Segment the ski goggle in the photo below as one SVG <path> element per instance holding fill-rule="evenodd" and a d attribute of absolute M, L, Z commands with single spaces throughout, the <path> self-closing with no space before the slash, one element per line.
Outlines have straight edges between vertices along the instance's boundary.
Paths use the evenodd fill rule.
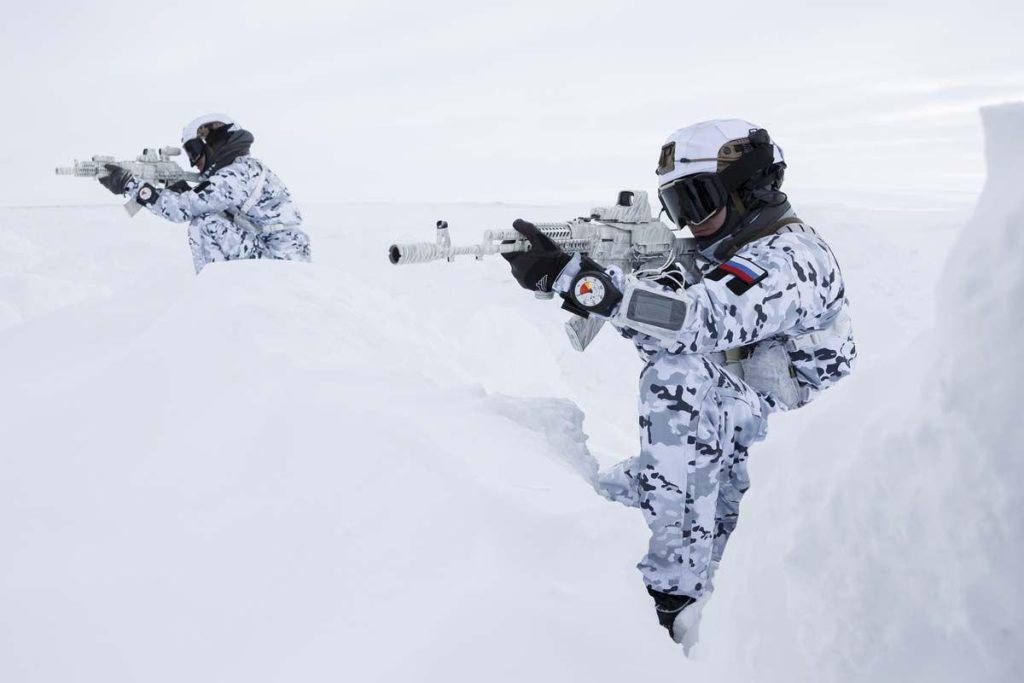
<path fill-rule="evenodd" d="M 680 226 L 686 225 L 695 226 L 702 224 L 727 204 L 728 193 L 718 173 L 707 172 L 682 177 L 658 190 L 662 204 L 672 221 Z"/>
<path fill-rule="evenodd" d="M 184 142 L 183 147 L 187 154 L 192 165 L 195 165 L 198 158 L 204 155 L 206 150 L 206 144 L 201 138 L 197 137 Z"/>

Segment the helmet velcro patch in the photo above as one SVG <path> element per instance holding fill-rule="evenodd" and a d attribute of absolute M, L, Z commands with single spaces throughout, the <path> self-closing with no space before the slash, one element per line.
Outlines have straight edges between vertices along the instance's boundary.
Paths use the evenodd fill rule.
<path fill-rule="evenodd" d="M 671 172 L 675 166 L 675 141 L 666 144 L 662 147 L 656 174 L 661 175 Z"/>

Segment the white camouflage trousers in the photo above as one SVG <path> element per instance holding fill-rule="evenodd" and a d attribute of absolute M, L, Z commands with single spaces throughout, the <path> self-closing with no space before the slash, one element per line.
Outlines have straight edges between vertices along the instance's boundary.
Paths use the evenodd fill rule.
<path fill-rule="evenodd" d="M 740 501 L 749 486 L 746 465 L 749 446 L 765 437 L 768 408 L 754 390 L 721 367 L 700 355 L 660 353 L 646 366 L 640 377 L 639 424 L 641 447 L 639 455 L 622 462 L 599 476 L 599 488 L 608 498 L 641 509 L 652 534 L 647 554 L 638 565 L 647 585 L 660 592 L 698 597 L 712 590 L 712 578 L 737 521 Z"/>
<path fill-rule="evenodd" d="M 285 228 L 264 234 L 238 225 L 221 214 L 210 214 L 193 219 L 189 224 L 188 239 L 197 275 L 207 263 L 219 261 L 259 258 L 304 261 L 310 261 L 310 249 L 308 236 L 299 229 L 293 230 Z"/>

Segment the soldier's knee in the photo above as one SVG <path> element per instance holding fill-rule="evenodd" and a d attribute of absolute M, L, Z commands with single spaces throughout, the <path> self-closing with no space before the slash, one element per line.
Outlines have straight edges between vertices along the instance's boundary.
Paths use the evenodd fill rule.
<path fill-rule="evenodd" d="M 662 354 L 645 370 L 641 380 L 641 392 L 644 397 L 659 398 L 670 398 L 666 392 L 679 399 L 688 399 L 688 403 L 701 398 L 712 378 L 712 372 L 706 360 L 699 355 L 683 354 Z"/>
<path fill-rule="evenodd" d="M 228 228 L 233 226 L 232 222 L 225 217 L 218 214 L 211 214 L 197 217 L 190 222 L 189 231 L 190 235 L 207 237 L 221 234 Z"/>
<path fill-rule="evenodd" d="M 270 234 L 264 239 L 264 254 L 265 258 L 299 261 L 310 261 L 310 244 L 308 236 L 302 230 L 281 230 Z"/>

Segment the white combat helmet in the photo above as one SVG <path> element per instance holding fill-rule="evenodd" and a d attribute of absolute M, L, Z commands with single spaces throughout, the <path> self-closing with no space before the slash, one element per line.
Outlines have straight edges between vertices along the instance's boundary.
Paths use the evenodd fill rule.
<path fill-rule="evenodd" d="M 198 138 L 198 129 L 205 125 L 215 122 L 226 124 L 229 130 L 241 128 L 233 118 L 223 113 L 209 113 L 196 118 L 187 124 L 183 129 L 181 141 L 183 145 L 189 141 Z"/>
<path fill-rule="evenodd" d="M 672 183 L 681 177 L 694 174 L 720 171 L 724 165 L 736 159 L 746 150 L 750 132 L 761 129 L 757 125 L 741 119 L 715 119 L 694 124 L 675 131 L 663 145 L 658 168 L 659 186 L 664 186 Z M 772 141 L 775 163 L 784 162 L 782 149 Z"/>
<path fill-rule="evenodd" d="M 785 163 L 781 148 L 772 141 L 767 131 L 747 121 L 739 119 L 719 119 L 698 123 L 675 131 L 662 147 L 658 162 L 659 198 L 670 219 L 677 225 L 699 226 L 724 209 L 728 209 L 727 227 L 736 225 L 740 216 L 746 212 L 750 201 L 765 201 L 747 194 L 758 189 L 776 192 L 782 184 Z M 781 192 L 771 196 L 778 199 Z"/>

